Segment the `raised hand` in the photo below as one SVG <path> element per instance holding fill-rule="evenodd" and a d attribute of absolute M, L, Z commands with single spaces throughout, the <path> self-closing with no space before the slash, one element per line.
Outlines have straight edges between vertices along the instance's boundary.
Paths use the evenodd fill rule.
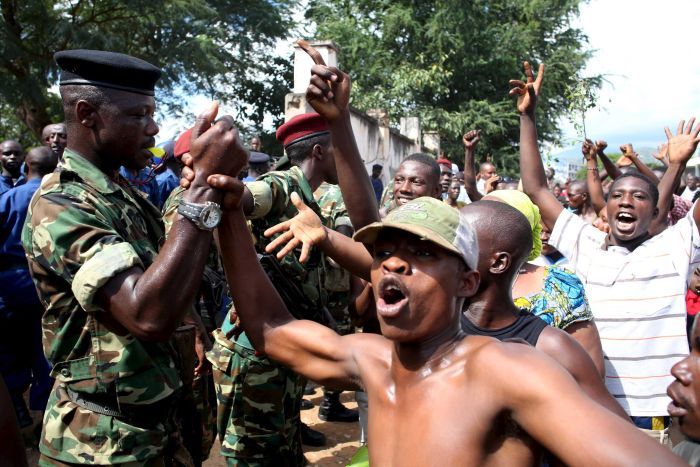
<path fill-rule="evenodd" d="M 308 259 L 311 247 L 320 243 L 327 238 L 327 233 L 320 219 L 314 211 L 306 205 L 296 193 L 291 193 L 291 200 L 299 212 L 293 218 L 267 229 L 263 234 L 267 237 L 280 233 L 282 234 L 267 245 L 266 250 L 268 253 L 284 245 L 281 250 L 277 253 L 277 258 L 281 259 L 301 244 L 302 248 L 301 254 L 299 260 L 302 263 Z"/>
<path fill-rule="evenodd" d="M 586 139 L 582 145 L 582 153 L 584 157 L 587 161 L 591 160 L 595 160 L 599 149 L 598 149 L 597 145 L 593 143 L 590 139 Z"/>
<path fill-rule="evenodd" d="M 497 185 L 500 181 L 501 177 L 497 175 L 495 175 L 486 180 L 484 187 L 487 194 L 495 190 Z"/>
<path fill-rule="evenodd" d="M 516 80 L 510 80 L 508 84 L 512 87 L 509 92 L 509 96 L 517 96 L 517 109 L 520 114 L 534 114 L 538 97 L 541 89 L 544 72 L 544 64 L 540 64 L 538 73 L 535 79 L 530 65 L 527 61 L 523 63 L 526 81 Z"/>
<path fill-rule="evenodd" d="M 652 156 L 663 163 L 664 165 L 668 165 L 668 143 L 663 143 L 657 147 L 657 152 L 652 153 Z"/>
<path fill-rule="evenodd" d="M 599 154 L 604 153 L 604 151 L 607 147 L 608 145 L 606 141 L 602 140 L 597 140 L 595 143 L 595 144 L 597 148 L 597 153 Z"/>
<path fill-rule="evenodd" d="M 633 146 L 631 143 L 627 143 L 620 146 L 620 149 L 623 155 L 629 158 L 637 157 L 637 153 L 634 151 Z"/>
<path fill-rule="evenodd" d="M 464 135 L 462 140 L 465 150 L 473 151 L 480 140 L 480 130 L 471 130 Z"/>
<path fill-rule="evenodd" d="M 204 179 L 208 176 L 214 174 L 222 174 L 236 176 L 248 163 L 249 154 L 241 143 L 238 131 L 231 116 L 226 115 L 214 121 L 218 112 L 218 103 L 214 100 L 208 110 L 198 116 L 192 130 L 190 144 L 190 151 L 195 177 L 200 176 Z"/>
<path fill-rule="evenodd" d="M 336 120 L 347 112 L 348 108 L 351 86 L 351 81 L 349 76 L 335 67 L 327 67 L 320 53 L 307 42 L 300 39 L 297 44 L 312 58 L 315 64 L 312 68 L 310 83 L 306 93 L 307 102 L 321 115 L 328 121 Z"/>
<path fill-rule="evenodd" d="M 688 161 L 695 151 L 700 140 L 698 136 L 700 132 L 700 124 L 695 125 L 695 119 L 693 116 L 686 126 L 684 119 L 680 121 L 677 129 L 677 133 L 674 137 L 668 127 L 665 127 L 665 132 L 668 139 L 668 159 L 670 164 L 683 164 Z"/>

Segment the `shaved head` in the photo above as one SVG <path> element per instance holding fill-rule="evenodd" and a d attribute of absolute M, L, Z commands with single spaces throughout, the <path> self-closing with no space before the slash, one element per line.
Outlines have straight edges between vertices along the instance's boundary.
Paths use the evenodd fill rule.
<path fill-rule="evenodd" d="M 40 177 L 54 171 L 58 162 L 58 157 L 47 146 L 39 146 L 41 147 L 36 147 L 30 150 L 26 156 L 25 163 L 28 167 L 29 177 L 35 176 Z"/>
<path fill-rule="evenodd" d="M 570 182 L 569 189 L 570 191 L 577 190 L 578 190 L 583 193 L 588 193 L 588 190 L 587 183 L 583 181 L 577 180 Z"/>
<path fill-rule="evenodd" d="M 490 262 L 494 254 L 501 252 L 510 253 L 512 265 L 505 275 L 507 279 L 519 271 L 520 267 L 527 259 L 532 248 L 532 231 L 530 225 L 525 216 L 516 209 L 503 202 L 487 200 L 482 200 L 468 205 L 460 210 L 476 230 L 479 247 L 479 262 L 478 269 L 482 276 L 489 275 Z"/>
<path fill-rule="evenodd" d="M 480 170 L 481 172 L 485 172 L 491 170 L 495 171 L 495 165 L 489 162 L 485 162 L 480 164 Z"/>

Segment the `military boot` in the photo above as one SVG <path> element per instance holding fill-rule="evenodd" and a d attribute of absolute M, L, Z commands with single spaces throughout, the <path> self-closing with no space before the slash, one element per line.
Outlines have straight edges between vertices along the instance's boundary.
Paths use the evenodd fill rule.
<path fill-rule="evenodd" d="M 322 433 L 309 427 L 308 425 L 302 422 L 300 428 L 302 444 L 307 446 L 320 447 L 326 445 L 326 436 Z"/>
<path fill-rule="evenodd" d="M 319 409 L 319 419 L 324 421 L 345 422 L 357 422 L 359 419 L 359 412 L 356 410 L 349 409 L 342 404 L 339 399 L 341 391 L 324 391 L 324 397 Z"/>

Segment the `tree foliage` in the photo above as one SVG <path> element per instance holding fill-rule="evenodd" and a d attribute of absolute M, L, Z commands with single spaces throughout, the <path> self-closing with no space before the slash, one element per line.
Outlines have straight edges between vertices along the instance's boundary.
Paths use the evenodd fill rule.
<path fill-rule="evenodd" d="M 448 156 L 455 161 L 462 161 L 460 136 L 467 129 L 481 128 L 484 140 L 478 149 L 482 157 L 492 153 L 494 162 L 505 172 L 517 172 L 518 121 L 514 104 L 507 96 L 508 80 L 522 76 L 522 60 L 529 60 L 535 69 L 541 61 L 547 66 L 539 109 L 538 124 L 540 140 L 555 143 L 561 135 L 556 121 L 569 110 L 567 90 L 575 87 L 590 52 L 585 49 L 587 39 L 581 31 L 571 26 L 571 20 L 578 12 L 579 0 L 475 0 L 467 2 L 455 0 L 311 0 L 307 16 L 318 24 L 316 39 L 333 39 L 339 46 L 341 67 L 354 78 L 353 105 L 361 109 L 385 108 L 395 121 L 402 115 L 419 115 L 424 129 L 439 131 Z M 589 83 L 595 89 L 601 82 L 595 76 Z"/>
<path fill-rule="evenodd" d="M 58 77 L 53 55 L 56 51 L 75 48 L 91 48 L 125 53 L 142 58 L 162 68 L 164 72 L 159 84 L 158 103 L 169 110 L 181 110 L 182 96 L 201 92 L 223 101 L 235 100 L 246 102 L 238 117 L 248 119 L 259 128 L 266 112 L 280 113 L 291 70 L 290 61 L 282 58 L 268 59 L 276 40 L 286 36 L 290 20 L 289 0 L 242 0 L 234 3 L 224 0 L 1 0 L 2 21 L 0 31 L 0 98 L 3 102 L 3 110 L 13 109 L 15 119 L 4 115 L 1 122 L 3 130 L 20 120 L 37 137 L 46 123 L 63 119 L 57 95 L 50 92 Z M 14 127 L 15 137 L 26 137 L 26 129 Z"/>

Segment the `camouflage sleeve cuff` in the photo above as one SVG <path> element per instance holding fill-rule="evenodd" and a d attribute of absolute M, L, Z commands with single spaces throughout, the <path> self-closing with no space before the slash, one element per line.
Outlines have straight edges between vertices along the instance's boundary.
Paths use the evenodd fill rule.
<path fill-rule="evenodd" d="M 268 183 L 261 181 L 256 181 L 247 183 L 246 186 L 252 195 L 254 204 L 252 212 L 247 217 L 250 219 L 256 219 L 264 216 L 272 209 L 272 189 Z"/>
<path fill-rule="evenodd" d="M 144 266 L 133 248 L 129 243 L 123 242 L 105 246 L 98 252 L 84 263 L 77 272 L 72 283 L 72 290 L 81 307 L 86 311 L 95 311 L 100 309 L 93 302 L 97 291 L 116 275 L 134 266 Z"/>
<path fill-rule="evenodd" d="M 334 225 L 334 229 L 337 229 L 338 227 L 345 226 L 352 228 L 353 228 L 353 226 L 348 216 L 340 216 L 335 220 Z"/>

